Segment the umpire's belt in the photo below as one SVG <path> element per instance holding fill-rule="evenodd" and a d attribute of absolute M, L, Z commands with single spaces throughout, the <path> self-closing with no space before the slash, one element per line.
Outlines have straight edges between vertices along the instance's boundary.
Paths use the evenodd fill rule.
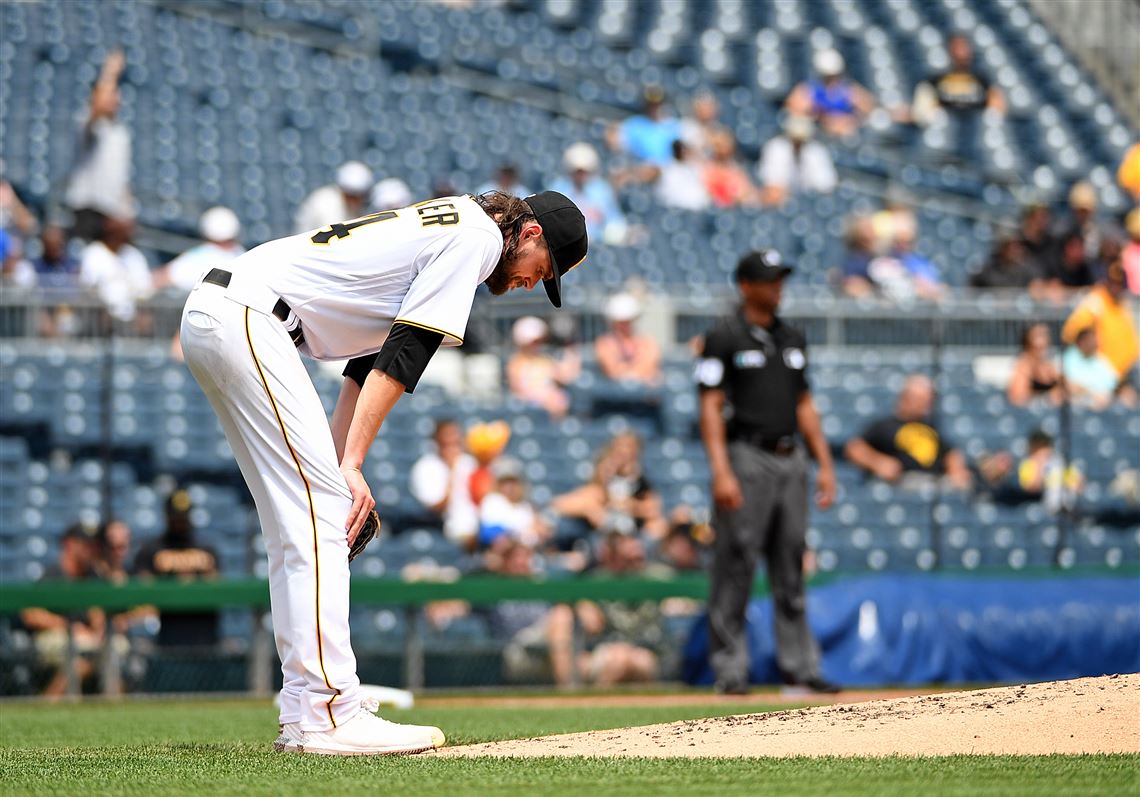
<path fill-rule="evenodd" d="M 214 268 L 209 271 L 203 279 L 204 282 L 220 286 L 224 288 L 228 287 L 232 276 L 230 271 Z M 283 323 L 287 323 L 289 318 L 292 313 L 291 308 L 279 297 L 272 310 L 273 315 Z M 304 333 L 299 321 L 294 328 L 287 330 L 295 346 L 300 347 L 304 342 Z"/>
<path fill-rule="evenodd" d="M 770 453 L 784 457 L 792 455 L 797 450 L 797 442 L 794 436 L 767 437 L 755 432 L 744 430 L 732 430 L 729 435 L 730 442 L 743 442 Z"/>

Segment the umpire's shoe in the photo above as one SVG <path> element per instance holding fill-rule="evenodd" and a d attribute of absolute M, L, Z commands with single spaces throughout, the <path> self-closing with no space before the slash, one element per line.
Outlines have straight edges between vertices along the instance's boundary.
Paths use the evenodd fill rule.
<path fill-rule="evenodd" d="M 445 742 L 444 734 L 437 727 L 396 724 L 380 718 L 373 713 L 379 707 L 375 700 L 364 700 L 358 714 L 347 722 L 333 729 L 322 732 L 306 732 L 297 747 L 297 752 L 327 755 L 354 756 L 411 754 L 424 752 L 442 747 Z"/>

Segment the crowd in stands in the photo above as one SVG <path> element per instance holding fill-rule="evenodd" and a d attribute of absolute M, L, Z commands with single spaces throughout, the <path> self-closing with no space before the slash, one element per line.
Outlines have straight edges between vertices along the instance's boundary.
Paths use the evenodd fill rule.
<path fill-rule="evenodd" d="M 917 86 L 910 106 L 885 109 L 870 91 L 849 78 L 839 52 L 820 49 L 813 62 L 816 75 L 797 85 L 786 99 L 780 133 L 762 145 L 758 164 L 746 164 L 712 94 L 698 93 L 680 118 L 660 87 L 646 87 L 641 112 L 607 129 L 604 142 L 576 141 L 563 152 L 561 174 L 536 176 L 505 160 L 479 189 L 526 195 L 530 185 L 564 192 L 584 211 L 591 240 L 636 248 L 648 231 L 622 208 L 623 189 L 648 185 L 661 206 L 694 211 L 780 207 L 799 194 L 833 192 L 839 181 L 830 146 L 855 135 L 879 111 L 903 125 L 971 127 L 1006 110 L 1003 94 L 975 67 L 970 41 L 955 35 L 948 40 L 949 68 Z M 669 513 L 641 465 L 641 443 L 634 433 L 618 434 L 598 452 L 591 478 L 540 506 L 533 501 L 523 463 L 504 455 L 511 429 L 504 421 L 467 430 L 445 418 L 434 429 L 435 450 L 416 462 L 408 484 L 428 520 L 490 572 L 519 577 L 545 572 L 663 575 L 702 568 L 711 533 L 686 506 Z M 998 234 L 992 255 L 969 281 L 975 289 L 1020 291 L 1039 301 L 1076 304 L 1059 335 L 1064 352 L 1056 358 L 1048 325 L 1028 326 L 1006 392 L 1011 405 L 1075 403 L 1094 409 L 1138 403 L 1133 378 L 1140 349 L 1128 299 L 1140 296 L 1140 208 L 1128 213 L 1121 230 L 1099 214 L 1094 186 L 1079 181 L 1069 190 L 1067 208 L 1058 220 L 1045 202 L 1027 202 L 1019 222 Z M 145 334 L 150 320 L 140 306 L 159 290 L 185 294 L 206 271 L 243 253 L 241 220 L 229 207 L 210 207 L 199 219 L 200 242 L 167 264 L 152 264 L 134 242 L 134 204 L 130 183 L 131 133 L 118 117 L 124 56 L 109 55 L 90 95 L 88 114 L 78 134 L 76 163 L 61 201 L 70 217 L 35 218 L 9 183 L 0 181 L 0 254 L 6 286 L 48 289 L 58 296 L 87 292 L 101 302 L 111 323 Z M 1021 462 L 1002 451 L 972 462 L 943 433 L 934 417 L 935 387 L 928 377 L 908 377 L 892 410 L 848 439 L 843 454 L 870 478 L 905 487 L 934 483 L 951 491 L 985 490 L 1007 501 L 1047 501 L 1055 509 L 1074 506 L 1082 481 L 1042 431 L 1031 434 Z M 506 660 L 513 677 L 606 684 L 653 679 L 658 670 L 660 614 L 694 610 L 680 603 L 543 605 L 507 602 L 495 608 L 491 623 L 507 641 Z M 937 302 L 949 288 L 926 251 L 913 199 L 895 198 L 879 211 L 846 219 L 846 256 L 833 266 L 835 291 L 851 297 Z M 112 519 L 99 530 L 74 525 L 62 537 L 58 569 L 46 576 L 70 581 L 165 576 L 208 579 L 218 573 L 216 554 L 195 542 L 185 492 L 175 491 L 167 504 L 167 533 L 132 553 L 129 527 Z M 93 658 L 108 634 L 125 635 L 133 623 L 157 629 L 156 645 L 213 644 L 218 638 L 216 613 L 162 616 L 143 610 L 108 618 L 96 610 L 68 616 L 32 609 L 21 617 L 44 661 L 60 665 L 68 626 L 82 655 L 81 679 L 91 676 Z M 504 380 L 509 395 L 558 419 L 574 413 L 572 387 L 583 369 L 576 342 L 554 339 L 545 320 L 527 315 L 514 323 Z M 632 293 L 613 294 L 603 310 L 609 328 L 591 343 L 600 375 L 638 402 L 658 402 L 663 381 L 661 343 L 636 329 L 643 303 Z M 298 206 L 291 228 L 299 233 L 372 212 L 404 206 L 419 199 L 396 174 L 379 179 L 365 163 L 350 159 Z M 62 299 L 39 320 L 41 335 L 63 337 L 82 332 Z M 1136 147 L 1120 169 L 1120 182 L 1140 201 Z M 437 606 L 430 615 L 443 626 L 471 609 Z M 61 695 L 67 682 L 60 670 L 47 680 L 46 691 Z M 586 633 L 586 649 L 579 652 L 572 639 L 576 625 Z M 440 183 L 440 193 L 468 190 Z"/>
<path fill-rule="evenodd" d="M 143 655 L 156 648 L 175 650 L 216 645 L 220 639 L 219 614 L 216 610 L 165 612 L 142 606 L 110 615 L 98 608 L 60 614 L 40 608 L 24 609 L 18 619 L 18 628 L 29 635 L 43 672 L 39 679 L 44 696 L 57 697 L 68 692 L 68 675 L 65 665 L 70 637 L 77 654 L 74 673 L 80 689 L 94 689 L 97 664 L 107 644 L 113 645 L 120 659 L 131 653 Z M 192 502 L 186 489 L 174 489 L 165 501 L 165 532 L 135 547 L 129 525 L 116 517 L 97 525 L 78 522 L 67 528 L 61 536 L 57 564 L 48 567 L 43 577 L 44 581 L 71 582 L 98 581 L 119 585 L 131 580 L 176 579 L 182 582 L 217 578 L 219 571 L 218 557 L 211 547 L 198 541 L 192 518 Z"/>

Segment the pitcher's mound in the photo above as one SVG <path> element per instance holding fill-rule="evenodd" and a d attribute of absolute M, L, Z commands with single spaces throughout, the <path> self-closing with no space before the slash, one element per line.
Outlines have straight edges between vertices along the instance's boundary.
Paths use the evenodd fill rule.
<path fill-rule="evenodd" d="M 1140 674 L 1130 674 L 794 710 L 472 745 L 445 749 L 435 755 L 468 756 L 604 756 L 705 757 L 872 756 L 904 755 L 1101 753 L 1140 752 Z"/>

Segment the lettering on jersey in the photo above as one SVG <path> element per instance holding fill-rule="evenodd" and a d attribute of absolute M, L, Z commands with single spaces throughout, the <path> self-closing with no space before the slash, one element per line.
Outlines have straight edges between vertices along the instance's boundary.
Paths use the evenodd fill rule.
<path fill-rule="evenodd" d="M 439 202 L 417 206 L 417 212 L 421 218 L 423 227 L 435 225 L 454 225 L 459 223 L 459 214 L 455 210 L 454 204 L 447 202 Z M 444 210 L 448 208 L 452 209 L 450 211 Z"/>
<path fill-rule="evenodd" d="M 399 214 L 395 211 L 384 211 L 346 222 L 331 224 L 328 229 L 323 229 L 314 234 L 311 238 L 313 244 L 327 245 L 333 238 L 340 239 L 348 237 L 353 230 L 362 226 L 396 218 Z"/>
<path fill-rule="evenodd" d="M 767 358 L 764 352 L 759 350 L 745 350 L 736 353 L 734 357 L 734 361 L 737 368 L 745 369 L 752 368 L 763 368 L 766 364 Z"/>

